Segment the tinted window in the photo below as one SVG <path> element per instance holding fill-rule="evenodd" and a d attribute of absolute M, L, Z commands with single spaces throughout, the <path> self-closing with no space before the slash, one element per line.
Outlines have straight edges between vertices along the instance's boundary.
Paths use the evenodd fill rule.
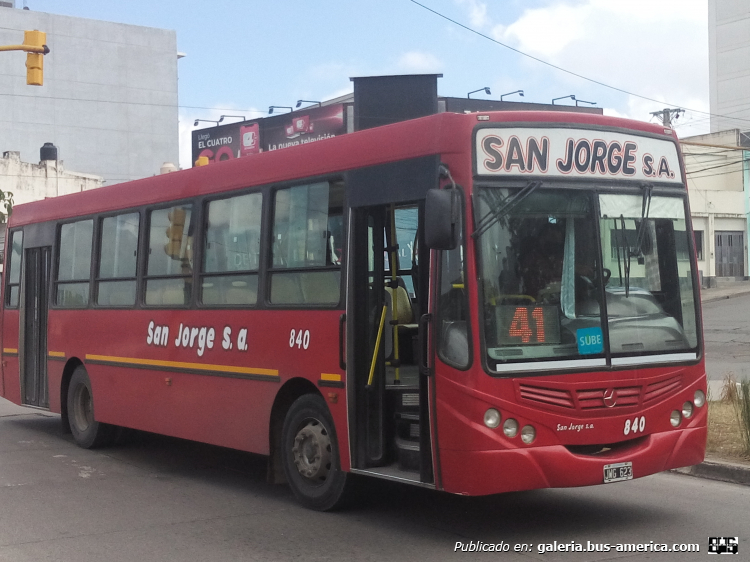
<path fill-rule="evenodd" d="M 23 232 L 19 230 L 12 233 L 11 238 L 11 242 L 9 266 L 9 271 L 7 272 L 8 284 L 6 305 L 9 307 L 17 307 L 19 303 L 20 283 L 23 243 Z"/>
<path fill-rule="evenodd" d="M 86 220 L 77 222 L 61 225 L 58 252 L 58 271 L 56 291 L 56 305 L 66 307 L 83 307 L 87 305 L 89 300 L 89 281 L 91 270 L 91 263 L 93 232 L 93 220 Z"/>
<path fill-rule="evenodd" d="M 275 193 L 272 259 L 272 269 L 278 271 L 271 276 L 271 302 L 282 304 L 334 304 L 340 301 L 340 268 L 343 243 L 343 224 L 342 215 L 344 190 L 343 183 L 322 182 L 279 190 Z M 288 272 L 295 269 L 308 271 Z"/>
<path fill-rule="evenodd" d="M 131 306 L 135 304 L 136 294 L 136 278 L 138 237 L 140 217 L 138 213 L 129 213 L 103 219 L 101 229 L 101 243 L 99 264 L 99 276 L 97 296 L 97 304 L 101 306 Z"/>
<path fill-rule="evenodd" d="M 58 279 L 59 281 L 88 279 L 90 274 L 93 228 L 93 219 L 62 225 L 60 233 L 59 262 Z"/>
<path fill-rule="evenodd" d="M 147 266 L 147 277 L 162 277 L 146 280 L 145 301 L 147 305 L 164 306 L 177 306 L 189 304 L 192 290 L 193 247 L 192 205 L 182 205 L 151 211 L 149 215 L 149 242 Z"/>
<path fill-rule="evenodd" d="M 212 201 L 207 206 L 207 221 L 203 263 L 203 275 L 201 281 L 201 302 L 206 305 L 226 306 L 237 305 L 253 305 L 257 302 L 258 282 L 257 272 L 260 262 L 260 238 L 261 228 L 262 194 L 253 193 L 225 199 Z"/>

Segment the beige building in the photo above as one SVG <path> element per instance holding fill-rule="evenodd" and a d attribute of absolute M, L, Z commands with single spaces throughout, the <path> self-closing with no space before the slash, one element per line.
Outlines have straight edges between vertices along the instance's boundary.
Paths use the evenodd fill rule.
<path fill-rule="evenodd" d="M 42 160 L 37 163 L 29 163 L 21 161 L 19 152 L 5 151 L 0 159 L 0 190 L 13 195 L 14 204 L 20 204 L 55 196 L 93 189 L 102 186 L 104 181 L 103 177 L 90 174 L 66 171 L 62 161 L 54 159 Z M 0 225 L 0 256 L 2 256 L 5 238 L 5 223 Z"/>
<path fill-rule="evenodd" d="M 13 193 L 14 205 L 92 189 L 103 186 L 103 178 L 97 175 L 66 171 L 62 160 L 44 160 L 37 163 L 29 163 L 21 161 L 19 152 L 5 151 L 0 160 L 0 190 Z"/>
<path fill-rule="evenodd" d="M 742 278 L 748 276 L 748 195 L 746 187 L 748 180 L 747 152 L 742 145 L 747 144 L 750 150 L 749 140 L 738 128 L 725 131 L 684 138 L 681 142 L 686 168 L 687 180 L 699 268 L 704 280 L 704 286 L 713 286 L 718 278 Z"/>

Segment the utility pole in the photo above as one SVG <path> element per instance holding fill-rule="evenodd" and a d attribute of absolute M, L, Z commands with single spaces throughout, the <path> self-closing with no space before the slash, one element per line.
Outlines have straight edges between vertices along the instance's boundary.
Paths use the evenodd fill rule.
<path fill-rule="evenodd" d="M 674 120 L 678 119 L 681 113 L 685 113 L 683 109 L 674 109 L 666 108 L 660 111 L 652 112 L 650 114 L 655 117 L 659 117 L 662 121 L 664 127 L 672 128 L 672 121 L 674 115 Z"/>

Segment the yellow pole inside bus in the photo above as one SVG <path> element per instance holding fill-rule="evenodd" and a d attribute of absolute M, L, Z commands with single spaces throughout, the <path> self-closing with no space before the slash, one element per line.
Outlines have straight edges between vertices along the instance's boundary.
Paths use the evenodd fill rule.
<path fill-rule="evenodd" d="M 387 305 L 384 305 L 381 315 L 378 332 L 372 358 L 370 370 L 368 380 L 367 387 L 371 387 L 373 381 L 375 368 L 376 363 L 384 327 L 385 320 L 387 309 Z"/>

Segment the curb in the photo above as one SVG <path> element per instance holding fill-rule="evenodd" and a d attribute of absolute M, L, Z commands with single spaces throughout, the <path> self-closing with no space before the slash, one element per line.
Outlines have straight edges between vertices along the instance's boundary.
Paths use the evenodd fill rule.
<path fill-rule="evenodd" d="M 739 296 L 750 294 L 750 288 L 745 290 L 741 290 L 735 293 L 720 295 L 705 295 L 705 292 L 702 291 L 701 296 L 702 294 L 701 302 L 704 303 L 712 302 L 720 300 L 723 300 Z"/>
<path fill-rule="evenodd" d="M 700 464 L 688 467 L 672 469 L 671 472 L 707 479 L 744 485 L 750 485 L 750 466 L 741 465 L 732 463 L 713 460 L 707 460 Z"/>

